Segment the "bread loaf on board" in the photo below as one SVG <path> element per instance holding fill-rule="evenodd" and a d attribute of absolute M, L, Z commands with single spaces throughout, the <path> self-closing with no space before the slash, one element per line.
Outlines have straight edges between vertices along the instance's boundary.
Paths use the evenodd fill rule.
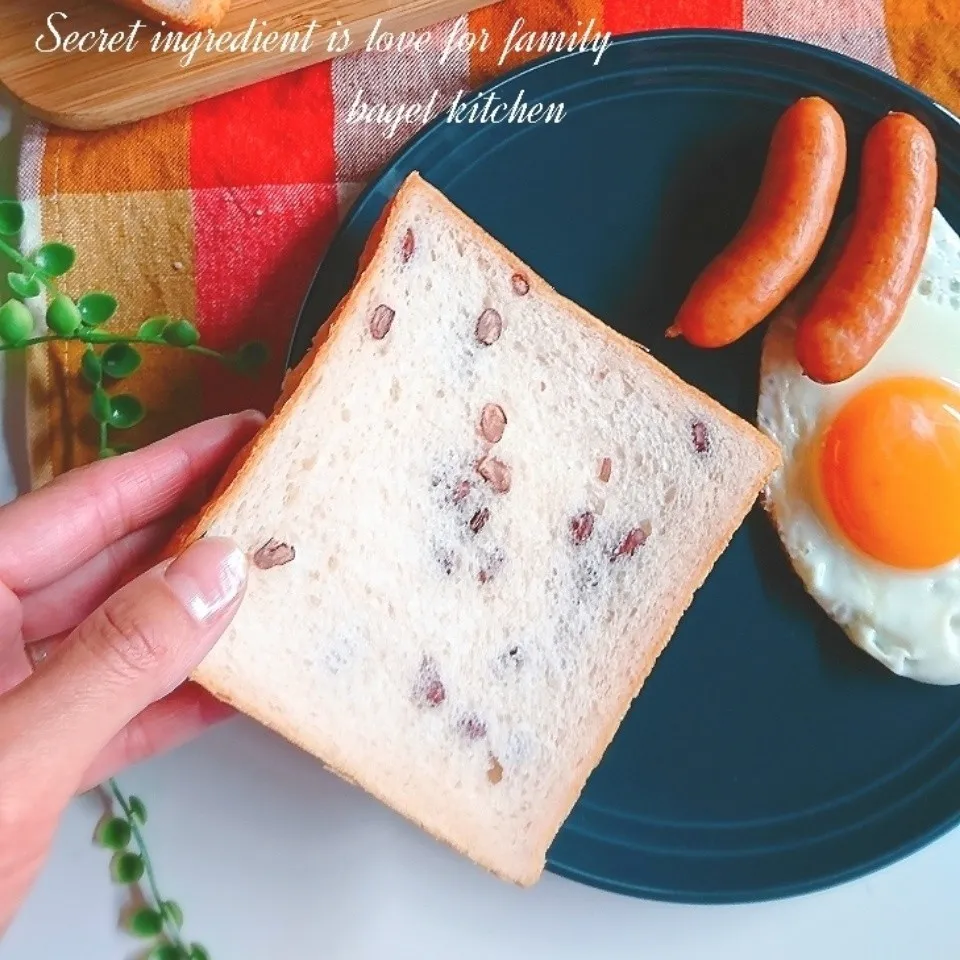
<path fill-rule="evenodd" d="M 231 0 L 118 0 L 122 5 L 140 13 L 151 20 L 158 23 L 164 21 L 169 28 L 195 31 L 218 26 L 230 8 Z"/>
<path fill-rule="evenodd" d="M 547 849 L 702 581 L 747 513 L 779 457 L 769 440 L 555 291 L 415 173 L 405 181 L 369 241 L 356 282 L 289 381 L 276 411 L 198 518 L 182 531 L 178 546 L 203 535 L 234 537 L 251 558 L 250 586 L 234 623 L 196 672 L 195 679 L 488 869 L 519 884 L 533 883 L 543 871 Z"/>

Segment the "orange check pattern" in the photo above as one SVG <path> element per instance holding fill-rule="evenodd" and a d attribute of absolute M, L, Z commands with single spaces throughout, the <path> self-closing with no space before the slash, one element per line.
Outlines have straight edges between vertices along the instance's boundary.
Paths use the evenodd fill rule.
<path fill-rule="evenodd" d="M 571 30 L 578 21 L 615 34 L 668 27 L 722 27 L 776 34 L 809 41 L 859 58 L 914 84 L 960 115 L 960 4 L 955 0 L 506 0 L 469 15 L 469 30 L 487 29 L 494 41 L 487 51 L 454 54 L 441 64 L 435 50 L 455 24 L 433 28 L 434 44 L 426 54 L 360 52 L 121 129 L 84 134 L 31 126 L 20 164 L 20 194 L 31 210 L 32 238 L 62 239 L 79 247 L 78 268 L 69 276 L 68 293 L 104 288 L 121 298 L 118 323 L 134 328 L 148 315 L 171 314 L 195 319 L 209 345 L 226 349 L 253 337 L 271 345 L 272 362 L 267 374 L 254 384 L 202 359 L 171 350 L 151 358 L 136 375 L 136 389 L 153 413 L 129 439 L 139 445 L 202 418 L 249 406 L 269 408 L 278 390 L 287 340 L 315 266 L 358 190 L 421 124 L 416 120 L 388 140 L 374 125 L 346 124 L 345 118 L 360 88 L 369 102 L 424 102 L 438 89 L 437 110 L 453 96 L 529 59 L 529 54 L 512 54 L 500 65 L 500 50 L 514 20 L 524 16 L 528 30 Z M 55 348 L 32 359 L 29 401 L 32 470 L 37 483 L 93 457 L 93 440 L 82 428 L 88 397 L 77 381 L 78 354 L 74 348 Z"/>

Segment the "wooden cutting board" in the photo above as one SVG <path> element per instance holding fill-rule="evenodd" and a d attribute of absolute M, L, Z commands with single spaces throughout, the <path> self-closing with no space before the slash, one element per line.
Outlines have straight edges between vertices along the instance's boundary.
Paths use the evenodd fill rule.
<path fill-rule="evenodd" d="M 267 26 L 257 25 L 261 31 L 296 32 L 305 39 L 310 22 L 315 21 L 308 50 L 302 39 L 296 50 L 198 52 L 190 65 L 181 66 L 182 51 L 151 52 L 151 40 L 160 25 L 147 22 L 136 35 L 133 51 L 99 52 L 39 52 L 35 45 L 42 34 L 44 47 L 57 44 L 46 22 L 52 10 L 67 14 L 67 19 L 59 18 L 53 24 L 62 38 L 71 32 L 126 31 L 126 40 L 138 15 L 102 0 L 57 0 L 56 4 L 27 0 L 2 0 L 0 18 L 0 80 L 25 106 L 28 112 L 50 123 L 74 129 L 102 129 L 150 116 L 347 52 L 328 49 L 332 31 L 350 27 L 350 50 L 362 47 L 380 18 L 382 30 L 394 32 L 419 29 L 491 2 L 481 0 L 234 0 L 230 13 L 214 32 L 221 37 L 227 30 L 235 36 L 245 34 L 252 20 L 267 21 Z"/>

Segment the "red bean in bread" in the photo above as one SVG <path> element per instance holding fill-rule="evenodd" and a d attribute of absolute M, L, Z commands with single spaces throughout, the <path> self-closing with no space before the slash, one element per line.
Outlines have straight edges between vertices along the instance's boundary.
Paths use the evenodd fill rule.
<path fill-rule="evenodd" d="M 896 327 L 918 277 L 929 234 L 937 187 L 936 147 L 928 129 L 914 117 L 903 113 L 890 113 L 873 127 L 864 142 L 858 198 L 849 235 L 835 264 L 797 324 L 796 355 L 806 375 L 820 383 L 837 383 L 850 377 L 865 367 Z"/>
<path fill-rule="evenodd" d="M 774 130 L 759 190 L 746 220 L 734 239 L 699 275 L 666 335 L 683 337 L 696 346 L 714 348 L 730 344 L 761 322 L 792 292 L 813 263 L 825 239 L 834 212 L 846 164 L 846 138 L 842 118 L 831 105 L 819 97 L 799 99 L 781 117 Z"/>

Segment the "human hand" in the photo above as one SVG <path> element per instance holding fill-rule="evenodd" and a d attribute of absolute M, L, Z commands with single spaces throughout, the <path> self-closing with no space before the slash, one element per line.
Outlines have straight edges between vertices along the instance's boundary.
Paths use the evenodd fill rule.
<path fill-rule="evenodd" d="M 247 413 L 204 422 L 143 450 L 76 470 L 0 509 L 0 934 L 6 928 L 43 862 L 61 814 L 74 795 L 101 782 L 123 766 L 175 746 L 231 711 L 185 679 L 215 643 L 235 612 L 246 582 L 246 558 L 229 540 L 201 539 L 172 561 L 166 561 L 131 580 L 163 546 L 179 522 L 219 478 L 229 462 L 263 422 L 259 414 Z"/>

